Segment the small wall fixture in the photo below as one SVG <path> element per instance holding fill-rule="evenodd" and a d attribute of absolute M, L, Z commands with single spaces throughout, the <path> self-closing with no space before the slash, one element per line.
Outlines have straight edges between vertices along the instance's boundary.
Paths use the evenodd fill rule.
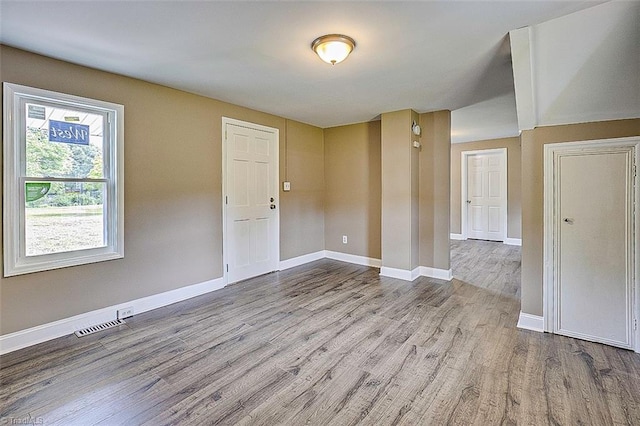
<path fill-rule="evenodd" d="M 335 34 L 330 34 L 319 37 L 312 42 L 311 47 L 314 52 L 325 62 L 334 65 L 341 62 L 346 59 L 348 55 L 352 52 L 356 45 L 355 41 L 352 38 L 345 35 Z"/>
<path fill-rule="evenodd" d="M 420 136 L 421 133 L 421 129 L 419 125 L 414 121 L 413 120 L 412 127 L 412 131 L 414 135 L 419 136 Z"/>

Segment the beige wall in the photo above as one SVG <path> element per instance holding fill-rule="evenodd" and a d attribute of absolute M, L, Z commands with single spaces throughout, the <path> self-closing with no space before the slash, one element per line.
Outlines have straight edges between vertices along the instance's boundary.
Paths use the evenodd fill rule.
<path fill-rule="evenodd" d="M 280 210 L 281 260 L 319 251 L 325 249 L 324 231 L 325 177 L 324 166 L 325 158 L 323 129 L 293 121 L 287 119 L 286 126 L 286 132 L 287 144 L 284 143 L 284 136 L 281 132 L 280 160 L 280 179 L 282 183 L 287 178 L 291 183 L 291 192 L 283 192 L 281 183 L 280 190 L 281 212 Z"/>
<path fill-rule="evenodd" d="M 461 157 L 463 151 L 471 151 L 502 148 L 507 148 L 507 193 L 508 200 L 507 213 L 508 217 L 507 230 L 507 237 L 521 239 L 521 150 L 519 137 L 513 137 L 455 144 L 451 144 L 451 233 L 458 234 L 462 233 L 461 226 L 461 179 L 462 173 L 461 168 L 462 162 Z"/>
<path fill-rule="evenodd" d="M 420 156 L 419 182 L 420 192 L 419 208 L 420 224 L 419 228 L 420 238 L 420 265 L 445 270 L 450 270 L 450 235 L 449 231 L 450 223 L 450 160 L 451 144 L 450 139 L 451 115 L 450 111 L 438 111 L 429 113 L 420 114 L 419 121 L 422 128 Z"/>
<path fill-rule="evenodd" d="M 0 80 L 122 104 L 125 108 L 125 259 L 0 279 L 0 334 L 5 334 L 101 308 L 217 278 L 222 276 L 221 117 L 226 116 L 280 129 L 282 158 L 285 119 L 279 117 L 133 79 L 59 61 L 0 45 Z M 288 163 L 292 192 L 281 194 L 281 255 L 284 259 L 324 249 L 323 208 L 324 178 L 322 129 L 289 121 Z M 280 162 L 280 174 L 284 177 L 284 161 Z"/>
<path fill-rule="evenodd" d="M 383 114 L 382 122 L 364 123 L 325 129 L 325 169 L 326 183 L 325 226 L 326 249 L 351 254 L 381 259 L 381 248 L 387 243 L 389 259 L 383 260 L 383 266 L 411 271 L 418 266 L 426 266 L 446 270 L 450 268 L 449 256 L 450 162 L 450 111 L 419 114 L 409 110 Z M 387 213 L 388 236 L 385 243 L 381 226 L 380 210 Z M 416 136 L 411 133 L 411 124 L 414 120 L 422 125 L 422 136 Z M 381 194 L 381 182 L 387 192 L 386 205 Z M 411 148 L 414 140 L 422 142 L 422 149 Z M 348 235 L 348 245 L 342 244 L 342 235 Z M 386 136 L 386 147 L 383 141 Z"/>
<path fill-rule="evenodd" d="M 610 121 L 556 126 L 542 127 L 526 131 L 521 134 L 522 154 L 522 265 L 521 310 L 525 313 L 541 316 L 543 312 L 543 212 L 544 207 L 543 190 L 544 165 L 543 160 L 543 148 L 545 144 L 552 143 L 602 139 L 635 136 L 640 135 L 640 119 Z"/>
<path fill-rule="evenodd" d="M 381 121 L 363 123 L 324 129 L 325 159 L 325 246 L 328 250 L 377 259 L 381 257 Z M 342 243 L 342 235 L 347 235 L 349 241 L 346 245 Z"/>

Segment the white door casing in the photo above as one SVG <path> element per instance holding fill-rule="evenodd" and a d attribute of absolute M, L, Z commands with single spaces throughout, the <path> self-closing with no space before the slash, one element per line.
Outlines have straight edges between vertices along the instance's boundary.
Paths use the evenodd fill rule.
<path fill-rule="evenodd" d="M 545 331 L 638 351 L 638 331 L 634 330 L 638 311 L 636 284 L 638 261 L 636 248 L 638 243 L 636 202 L 638 195 L 636 167 L 640 138 L 617 139 L 544 145 L 545 171 L 544 184 L 545 199 L 544 234 L 544 297 L 543 314 Z"/>
<path fill-rule="evenodd" d="M 472 238 L 497 241 L 505 241 L 507 237 L 507 152 L 506 148 L 462 152 L 461 228 L 463 239 Z"/>
<path fill-rule="evenodd" d="M 279 262 L 279 206 L 278 147 L 279 133 L 276 129 L 223 117 L 222 121 L 223 141 L 223 267 L 225 283 L 232 283 L 277 270 Z"/>

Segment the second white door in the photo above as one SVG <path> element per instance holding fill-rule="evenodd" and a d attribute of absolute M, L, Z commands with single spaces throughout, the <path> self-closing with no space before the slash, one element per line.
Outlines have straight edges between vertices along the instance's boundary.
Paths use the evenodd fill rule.
<path fill-rule="evenodd" d="M 553 146 L 553 186 L 547 188 L 553 196 L 552 214 L 553 292 L 553 329 L 555 333 L 632 349 L 633 290 L 634 280 L 634 179 L 635 145 L 618 146 L 604 143 L 594 142 L 575 147 L 570 144 Z"/>
<path fill-rule="evenodd" d="M 279 259 L 278 167 L 278 131 L 274 129 L 228 119 L 223 120 L 225 163 L 225 257 L 225 272 L 227 284 L 277 270 Z"/>
<path fill-rule="evenodd" d="M 466 236 L 469 238 L 498 241 L 504 241 L 506 237 L 506 210 L 507 206 L 506 169 L 506 152 L 501 150 L 484 153 L 480 152 L 466 154 L 467 185 L 466 198 L 467 219 Z"/>

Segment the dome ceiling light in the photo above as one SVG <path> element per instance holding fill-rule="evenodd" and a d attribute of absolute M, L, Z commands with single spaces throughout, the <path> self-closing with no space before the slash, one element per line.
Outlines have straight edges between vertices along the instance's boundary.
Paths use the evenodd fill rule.
<path fill-rule="evenodd" d="M 312 42 L 311 47 L 314 52 L 325 62 L 334 65 L 341 62 L 346 59 L 356 46 L 354 39 L 345 35 L 335 34 L 330 34 L 319 37 Z"/>

